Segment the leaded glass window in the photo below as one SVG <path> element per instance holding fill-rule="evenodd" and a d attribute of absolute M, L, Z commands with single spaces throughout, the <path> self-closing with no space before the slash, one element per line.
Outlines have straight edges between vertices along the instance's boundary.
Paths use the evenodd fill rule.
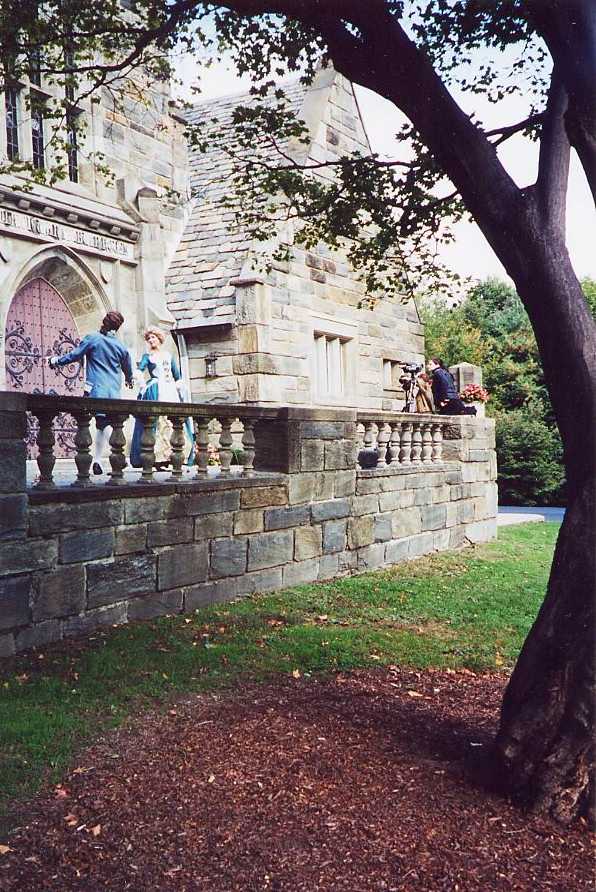
<path fill-rule="evenodd" d="M 38 169 L 43 169 L 45 165 L 44 121 L 42 108 L 38 104 L 33 104 L 31 110 L 32 146 L 32 158 L 34 167 Z"/>
<path fill-rule="evenodd" d="M 8 87 L 5 92 L 7 153 L 9 160 L 17 160 L 19 156 L 19 106 L 18 90 L 13 87 Z"/>
<path fill-rule="evenodd" d="M 68 172 L 70 181 L 77 183 L 79 179 L 78 160 L 78 155 L 77 132 L 76 126 L 77 116 L 75 112 L 69 111 L 67 114 L 67 144 Z"/>

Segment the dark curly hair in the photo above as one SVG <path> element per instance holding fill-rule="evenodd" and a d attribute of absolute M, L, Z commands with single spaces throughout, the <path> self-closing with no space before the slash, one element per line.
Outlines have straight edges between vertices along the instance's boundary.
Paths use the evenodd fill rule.
<path fill-rule="evenodd" d="M 110 331 L 116 331 L 120 328 L 124 321 L 123 315 L 118 311 L 109 311 L 102 321 L 100 331 L 102 334 L 106 334 Z"/>

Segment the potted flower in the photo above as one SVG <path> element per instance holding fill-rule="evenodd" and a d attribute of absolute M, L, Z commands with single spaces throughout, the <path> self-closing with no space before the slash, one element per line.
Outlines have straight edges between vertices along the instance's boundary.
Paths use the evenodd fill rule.
<path fill-rule="evenodd" d="M 464 403 L 474 405 L 477 411 L 477 416 L 484 417 L 485 415 L 485 404 L 489 398 L 489 393 L 485 388 L 478 384 L 472 384 L 474 383 L 466 385 L 462 390 L 460 396 Z"/>

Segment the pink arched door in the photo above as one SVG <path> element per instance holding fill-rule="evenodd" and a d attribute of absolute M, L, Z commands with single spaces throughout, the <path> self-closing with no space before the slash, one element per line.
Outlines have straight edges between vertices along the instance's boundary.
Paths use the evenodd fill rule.
<path fill-rule="evenodd" d="M 49 368 L 47 356 L 66 353 L 79 343 L 80 339 L 74 319 L 59 292 L 44 279 L 38 278 L 29 282 L 18 290 L 11 303 L 6 324 L 5 339 L 6 389 L 24 392 L 63 395 L 82 395 L 84 378 L 82 364 L 74 363 L 59 369 Z M 74 453 L 75 422 L 69 414 L 61 413 L 54 422 L 56 457 L 68 457 Z M 30 417 L 28 431 L 28 458 L 35 457 L 35 419 Z"/>

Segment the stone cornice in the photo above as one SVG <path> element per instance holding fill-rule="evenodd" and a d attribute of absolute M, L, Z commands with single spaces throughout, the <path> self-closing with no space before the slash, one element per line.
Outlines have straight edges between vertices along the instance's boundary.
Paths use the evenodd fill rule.
<path fill-rule="evenodd" d="M 57 222 L 60 221 L 96 232 L 100 232 L 107 236 L 135 242 L 139 239 L 139 227 L 124 216 L 121 212 L 112 216 L 95 209 L 85 208 L 80 205 L 75 204 L 76 196 L 72 196 L 71 203 L 45 196 L 38 195 L 32 192 L 26 192 L 4 185 L 0 185 L 0 205 L 49 219 Z"/>

